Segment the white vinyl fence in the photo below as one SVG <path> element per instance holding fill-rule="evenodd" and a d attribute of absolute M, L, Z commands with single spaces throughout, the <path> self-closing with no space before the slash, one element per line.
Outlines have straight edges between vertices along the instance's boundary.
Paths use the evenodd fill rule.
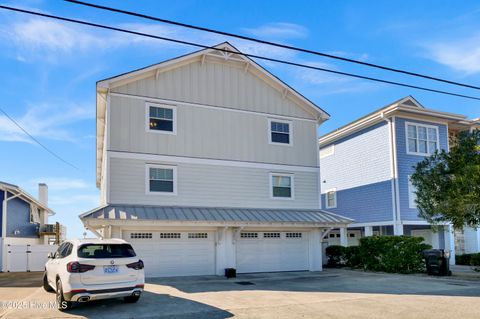
<path fill-rule="evenodd" d="M 6 271 L 13 272 L 39 271 L 43 271 L 45 268 L 45 264 L 48 259 L 48 253 L 57 251 L 58 245 L 6 245 Z"/>

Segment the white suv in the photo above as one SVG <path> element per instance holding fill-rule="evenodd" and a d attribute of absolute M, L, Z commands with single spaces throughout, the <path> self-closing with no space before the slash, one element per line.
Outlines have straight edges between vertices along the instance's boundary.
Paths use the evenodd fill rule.
<path fill-rule="evenodd" d="M 46 291 L 56 291 L 57 307 L 62 311 L 72 307 L 73 302 L 86 302 L 92 300 L 123 297 L 126 302 L 138 302 L 144 287 L 144 264 L 136 255 L 131 245 L 122 239 L 82 239 L 80 240 L 68 240 L 61 244 L 55 254 L 49 254 L 49 259 L 46 264 L 43 282 L 43 286 Z"/>

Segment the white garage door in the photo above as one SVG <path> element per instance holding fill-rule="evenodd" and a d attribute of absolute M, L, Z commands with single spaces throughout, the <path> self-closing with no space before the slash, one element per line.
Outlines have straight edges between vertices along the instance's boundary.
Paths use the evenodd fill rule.
<path fill-rule="evenodd" d="M 237 263 L 237 271 L 240 273 L 282 271 L 288 271 L 309 270 L 308 233 L 296 232 L 242 232 L 237 242 L 237 249 L 236 253 Z"/>
<path fill-rule="evenodd" d="M 131 243 L 137 254 L 143 261 L 145 265 L 145 272 L 146 276 L 151 277 L 183 276 L 198 275 L 211 275 L 215 274 L 214 233 L 210 232 L 137 232 L 131 232 L 124 233 L 124 239 Z"/>

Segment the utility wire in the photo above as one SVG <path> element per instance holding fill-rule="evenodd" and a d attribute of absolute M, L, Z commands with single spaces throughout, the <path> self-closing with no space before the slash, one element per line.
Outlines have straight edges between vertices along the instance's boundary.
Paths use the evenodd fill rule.
<path fill-rule="evenodd" d="M 164 23 L 198 30 L 246 40 L 269 45 L 296 51 L 348 62 L 392 72 L 404 74 L 411 76 L 418 77 L 459 86 L 480 90 L 479 86 L 472 85 L 449 80 L 410 71 L 380 65 L 334 55 L 312 50 L 264 40 L 246 36 L 227 32 L 209 28 L 197 26 L 166 19 L 156 17 L 139 13 L 100 5 L 76 0 L 64 0 L 68 2 L 114 12 L 128 15 L 151 20 Z"/>
<path fill-rule="evenodd" d="M 446 95 L 460 97 L 475 100 L 480 100 L 480 97 L 473 96 L 456 93 L 423 87 L 397 82 L 370 77 L 323 68 L 272 58 L 223 49 L 206 45 L 175 39 L 150 34 L 124 29 L 105 25 L 79 20 L 53 15 L 31 11 L 23 9 L 0 5 L 0 8 L 12 11 L 20 12 L 32 15 L 40 16 L 69 22 L 96 27 L 104 29 L 116 31 L 131 34 L 152 38 L 166 41 L 218 51 L 232 54 L 236 54 L 251 58 L 255 58 L 268 61 L 274 62 L 315 70 L 341 75 L 356 78 L 404 87 L 431 92 Z"/>
<path fill-rule="evenodd" d="M 0 112 L 1 112 L 12 122 L 28 136 L 36 143 L 49 153 L 64 163 L 78 170 L 79 168 L 77 167 L 73 164 L 64 159 L 53 151 L 51 150 L 32 135 L 25 129 L 13 118 L 5 111 L 1 108 L 0 107 Z"/>

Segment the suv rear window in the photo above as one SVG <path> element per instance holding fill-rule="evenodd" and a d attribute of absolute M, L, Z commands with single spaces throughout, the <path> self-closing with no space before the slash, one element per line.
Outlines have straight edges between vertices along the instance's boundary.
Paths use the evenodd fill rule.
<path fill-rule="evenodd" d="M 81 246 L 78 250 L 78 257 L 83 258 L 122 258 L 135 257 L 136 255 L 131 245 L 129 244 L 87 244 Z"/>

